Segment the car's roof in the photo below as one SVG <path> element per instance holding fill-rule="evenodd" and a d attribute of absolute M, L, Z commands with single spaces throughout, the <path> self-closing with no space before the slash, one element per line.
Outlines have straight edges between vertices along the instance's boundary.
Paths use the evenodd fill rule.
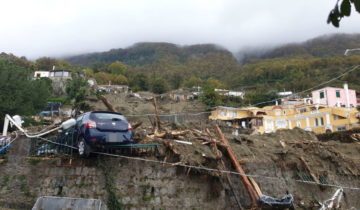
<path fill-rule="evenodd" d="M 92 112 L 87 112 L 91 114 L 92 113 L 103 113 L 116 114 L 122 115 L 122 114 L 117 112 L 103 111 L 90 111 Z"/>

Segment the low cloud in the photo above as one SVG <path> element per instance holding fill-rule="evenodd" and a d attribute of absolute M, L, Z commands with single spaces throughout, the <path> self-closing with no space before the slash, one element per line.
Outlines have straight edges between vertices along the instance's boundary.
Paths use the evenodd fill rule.
<path fill-rule="evenodd" d="M 171 1 L 157 0 L 128 0 L 124 1 L 114 0 L 79 0 L 75 1 L 65 0 L 31 0 L 25 1 L 15 0 L 3 2 L 0 8 L 0 18 L 2 22 L 0 37 L 0 50 L 20 56 L 25 56 L 32 59 L 42 56 L 57 56 L 70 55 L 87 52 L 104 51 L 113 48 L 123 48 L 138 42 L 154 41 L 169 42 L 184 45 L 204 43 L 214 43 L 225 47 L 233 52 L 250 47 L 272 46 L 292 42 L 300 42 L 321 35 L 329 33 L 358 33 L 360 30 L 357 26 L 360 20 L 360 15 L 354 11 L 350 18 L 345 18 L 341 21 L 341 25 L 338 29 L 326 23 L 327 15 L 337 1 L 321 0 L 307 0 L 299 1 L 279 0 L 275 1 L 215 0 L 175 0 Z"/>

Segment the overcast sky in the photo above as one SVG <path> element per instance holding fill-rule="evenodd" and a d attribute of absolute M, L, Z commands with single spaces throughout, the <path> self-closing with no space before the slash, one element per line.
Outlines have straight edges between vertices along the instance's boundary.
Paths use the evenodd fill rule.
<path fill-rule="evenodd" d="M 0 51 L 28 57 L 32 59 L 42 56 L 59 56 L 86 52 L 105 51 L 114 48 L 122 48 L 127 47 L 137 42 L 170 42 L 182 45 L 186 45 L 202 43 L 214 43 L 225 47 L 234 52 L 245 47 L 267 46 L 291 42 L 298 42 L 320 35 L 331 33 L 360 33 L 360 15 L 352 10 L 352 16 L 342 20 L 338 29 L 326 23 L 328 13 L 334 6 L 336 0 L 237 0 L 21 0 L 2 0 L 0 8 Z"/>

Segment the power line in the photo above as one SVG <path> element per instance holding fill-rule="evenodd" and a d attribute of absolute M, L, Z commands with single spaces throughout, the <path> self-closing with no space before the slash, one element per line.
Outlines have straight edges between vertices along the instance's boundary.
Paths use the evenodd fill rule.
<path fill-rule="evenodd" d="M 302 91 L 295 93 L 285 97 L 281 97 L 267 101 L 265 101 L 250 105 L 251 106 L 255 106 L 272 102 L 276 102 L 277 101 L 291 96 L 295 96 L 301 94 L 302 94 L 311 90 L 318 88 L 322 86 L 338 79 L 345 75 L 354 71 L 357 70 L 360 65 L 357 65 L 355 66 L 343 73 L 327 81 L 321 83 L 317 85 Z M 207 112 L 186 112 L 182 113 L 166 114 L 161 114 L 158 116 L 165 116 L 163 117 L 170 116 L 189 115 L 199 115 L 203 114 L 212 113 L 209 111 Z M 137 115 L 125 115 L 128 117 L 134 117 L 151 116 L 155 116 L 155 114 L 139 114 Z M 243 107 L 237 107 L 239 108 L 243 108 L 247 106 L 241 106 Z"/>
<path fill-rule="evenodd" d="M 292 95 L 286 96 L 288 97 L 298 95 L 307 92 L 316 88 L 318 88 L 333 81 L 338 79 L 345 75 L 354 71 L 357 70 L 357 69 L 360 65 L 357 65 L 352 68 L 336 77 L 333 78 L 329 80 L 319 84 L 319 85 L 314 86 L 310 88 L 300 92 L 291 94 Z M 256 104 L 251 105 L 254 106 L 255 106 L 263 104 L 277 101 L 281 99 L 286 98 L 286 97 L 282 97 L 275 99 L 258 103 Z"/>

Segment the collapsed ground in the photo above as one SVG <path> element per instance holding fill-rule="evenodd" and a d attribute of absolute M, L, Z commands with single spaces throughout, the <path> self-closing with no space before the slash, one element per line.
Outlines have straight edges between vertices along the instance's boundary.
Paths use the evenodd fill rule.
<path fill-rule="evenodd" d="M 294 195 L 296 208 L 311 209 L 318 209 L 318 202 L 330 198 L 337 188 L 328 185 L 360 187 L 359 175 L 360 161 L 359 155 L 360 147 L 359 141 L 349 136 L 360 133 L 359 130 L 316 136 L 312 133 L 300 129 L 286 130 L 281 130 L 271 134 L 257 135 L 241 134 L 237 136 L 232 135 L 232 130 L 224 125 L 220 127 L 246 174 L 252 175 L 263 194 L 280 198 L 288 192 Z M 215 131 L 215 122 L 209 121 L 200 123 L 196 121 L 177 123 L 161 122 L 158 128 L 156 124 L 156 118 L 147 116 L 140 120 L 144 123 L 134 131 L 137 143 L 159 143 L 159 150 L 156 154 L 146 155 L 142 154 L 142 158 L 160 161 L 156 167 L 178 167 L 184 175 L 200 177 L 207 176 L 208 181 L 215 184 L 207 193 L 218 198 L 224 191 L 230 204 L 225 208 L 239 208 L 235 200 L 239 200 L 244 208 L 250 207 L 251 202 L 238 174 L 231 174 L 230 179 L 232 187 L 227 180 L 227 173 L 222 173 L 218 171 L 187 167 L 185 165 L 229 171 L 236 171 L 225 150 L 227 149 L 219 144 L 216 150 L 214 146 L 221 141 Z M 1 175 L 2 181 L 0 193 L 2 198 L 0 203 L 14 196 L 20 196 L 20 200 L 31 206 L 31 202 L 35 203 L 36 194 L 30 189 L 23 189 L 21 194 L 8 192 L 9 172 L 11 177 L 16 170 L 20 175 L 22 170 L 19 165 L 19 161 L 27 161 L 14 156 L 0 164 L 0 170 L 6 172 Z M 125 114 L 132 114 L 139 113 L 143 114 L 154 113 L 154 108 L 150 99 L 125 96 L 121 98 L 109 96 L 108 100 L 114 105 L 117 110 Z M 178 103 L 165 98 L 159 100 L 159 110 L 164 113 L 173 107 L 177 107 L 176 113 L 187 111 L 204 111 L 204 107 L 194 102 L 186 102 Z M 359 190 L 345 189 L 346 198 L 341 205 L 346 208 L 360 208 L 358 197 Z M 107 110 L 100 100 L 91 102 L 94 109 Z M 27 148 L 17 149 L 13 150 L 26 156 Z M 27 192 L 35 196 L 27 199 L 21 199 Z M 181 166 L 172 166 L 165 163 L 174 163 Z M 319 184 L 310 184 L 301 182 L 316 182 Z M 58 157 L 47 157 L 51 159 L 57 160 Z M 252 133 L 247 130 L 241 133 Z M 41 126 L 33 129 L 41 130 Z M 185 188 L 192 187 L 185 184 Z M 152 206 L 146 203 L 142 205 Z M 76 167 L 71 165 L 66 167 Z M 79 197 L 84 196 L 75 194 Z"/>

